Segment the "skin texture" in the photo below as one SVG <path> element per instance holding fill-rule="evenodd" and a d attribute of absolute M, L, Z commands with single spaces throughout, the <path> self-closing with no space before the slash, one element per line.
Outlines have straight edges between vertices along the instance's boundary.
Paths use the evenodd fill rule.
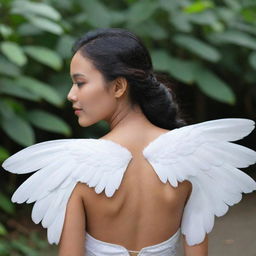
<path fill-rule="evenodd" d="M 110 89 L 105 90 L 106 83 L 102 75 L 92 64 L 90 60 L 85 58 L 78 52 L 73 56 L 70 66 L 70 74 L 73 80 L 73 84 L 67 96 L 72 105 L 83 109 L 78 115 L 78 122 L 80 126 L 87 127 L 104 119 L 109 125 L 111 131 L 102 138 L 118 143 L 129 150 L 133 157 L 127 168 L 120 187 L 111 198 L 107 198 L 104 193 L 96 194 L 93 188 L 89 188 L 86 184 L 78 183 L 73 191 L 68 203 L 63 229 L 59 246 L 59 256 L 79 255 L 85 255 L 84 249 L 85 243 L 85 230 L 92 236 L 102 241 L 121 245 L 130 250 L 140 250 L 144 247 L 160 243 L 170 238 L 180 227 L 184 208 L 193 187 L 189 181 L 183 181 L 175 188 L 168 183 L 164 184 L 159 179 L 152 167 L 142 155 L 142 150 L 152 141 L 162 134 L 170 131 L 156 126 L 149 122 L 138 105 L 131 106 L 128 96 L 129 87 L 126 80 L 120 77 L 108 84 Z M 185 256 L 207 256 L 208 241 L 207 237 L 200 245 L 188 246 L 182 234 Z M 78 73 L 83 75 L 73 75 Z"/>
<path fill-rule="evenodd" d="M 74 256 L 72 255 L 80 256 L 85 256 L 84 249 L 84 241 L 86 226 L 85 211 L 85 207 L 83 203 L 83 199 L 82 195 L 83 191 L 83 187 L 81 183 L 78 183 L 74 189 L 70 197 L 67 207 L 65 219 L 63 229 L 59 246 L 59 250 L 58 255 L 67 256 Z"/>

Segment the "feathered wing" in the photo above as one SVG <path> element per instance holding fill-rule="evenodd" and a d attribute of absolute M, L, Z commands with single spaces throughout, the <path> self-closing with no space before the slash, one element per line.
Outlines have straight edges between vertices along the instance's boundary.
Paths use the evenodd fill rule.
<path fill-rule="evenodd" d="M 47 228 L 47 233 L 49 244 L 57 243 L 58 245 L 63 226 L 67 203 L 74 188 L 78 182 L 86 183 L 90 187 L 94 187 L 97 194 L 100 193 L 105 189 L 105 193 L 107 197 L 112 197 L 115 192 L 119 187 L 128 164 L 132 157 L 129 151 L 111 144 L 107 144 L 103 141 L 94 139 L 59 139 L 38 143 L 23 149 L 11 156 L 3 162 L 2 167 L 9 172 L 20 174 L 34 172 L 25 182 L 20 185 L 11 198 L 12 202 L 21 203 L 31 203 L 35 202 L 32 212 L 32 219 L 37 225 L 41 220 L 43 227 Z"/>
<path fill-rule="evenodd" d="M 164 183 L 169 182 L 173 187 L 177 187 L 178 183 L 188 179 L 192 184 L 192 192 L 184 209 L 181 227 L 181 232 L 185 235 L 187 243 L 191 246 L 199 243 L 203 241 L 206 233 L 208 233 L 212 230 L 214 223 L 214 215 L 221 216 L 227 212 L 229 207 L 239 202 L 242 197 L 242 193 L 249 193 L 256 189 L 256 182 L 249 176 L 237 168 L 243 168 L 256 163 L 256 152 L 246 147 L 230 142 L 241 139 L 251 133 L 254 128 L 255 124 L 254 120 L 239 118 L 223 118 L 186 126 L 175 129 L 163 135 L 148 147 L 144 149 L 143 154 L 151 164 L 160 179 Z"/>

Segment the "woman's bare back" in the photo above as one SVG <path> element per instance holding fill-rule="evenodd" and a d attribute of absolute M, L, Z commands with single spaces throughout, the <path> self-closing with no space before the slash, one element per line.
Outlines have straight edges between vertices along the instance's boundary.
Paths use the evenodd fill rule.
<path fill-rule="evenodd" d="M 95 238 L 109 243 L 120 244 L 130 250 L 139 250 L 144 247 L 156 244 L 165 241 L 175 233 L 180 226 L 184 207 L 192 188 L 191 182 L 187 181 L 181 182 L 177 188 L 171 187 L 168 181 L 166 184 L 162 183 L 152 167 L 142 154 L 143 145 L 139 145 L 136 149 L 126 146 L 125 147 L 130 150 L 133 156 L 127 168 L 120 186 L 112 198 L 106 197 L 104 193 L 96 194 L 94 189 L 89 187 L 84 184 L 84 194 L 83 199 L 86 212 L 86 231 Z M 163 132 L 157 134 L 147 144 L 163 133 Z M 109 136 L 108 140 L 113 140 Z M 160 129 L 165 131 L 169 130 Z"/>

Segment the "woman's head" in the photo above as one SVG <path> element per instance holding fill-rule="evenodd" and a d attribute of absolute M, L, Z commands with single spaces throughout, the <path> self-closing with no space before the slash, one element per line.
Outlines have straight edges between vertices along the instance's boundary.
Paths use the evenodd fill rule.
<path fill-rule="evenodd" d="M 115 111 L 116 107 L 120 107 L 119 103 L 128 104 L 132 107 L 136 105 L 140 107 L 144 114 L 151 123 L 165 129 L 171 129 L 185 125 L 185 121 L 177 119 L 178 111 L 178 107 L 173 98 L 170 90 L 163 84 L 158 81 L 153 71 L 151 58 L 148 51 L 139 38 L 128 30 L 116 28 L 105 28 L 90 31 L 76 41 L 73 47 L 74 54 L 70 66 L 70 72 L 74 83 L 68 95 L 68 99 L 73 102 L 73 107 L 82 108 L 83 112 L 79 113 L 79 118 L 80 125 L 85 126 L 91 125 L 101 120 L 108 120 Z"/>
<path fill-rule="evenodd" d="M 82 109 L 78 114 L 79 118 L 78 121 L 81 126 L 89 126 L 94 124 L 102 120 L 109 120 L 112 113 L 114 113 L 117 105 L 116 98 L 123 94 L 125 89 L 124 85 L 120 86 L 113 86 L 109 83 L 106 82 L 104 77 L 100 71 L 94 66 L 91 60 L 85 57 L 81 53 L 81 51 L 77 51 L 73 57 L 71 61 L 70 68 L 70 73 L 73 81 L 73 85 L 68 95 L 68 99 L 73 102 L 73 107 L 76 108 Z"/>

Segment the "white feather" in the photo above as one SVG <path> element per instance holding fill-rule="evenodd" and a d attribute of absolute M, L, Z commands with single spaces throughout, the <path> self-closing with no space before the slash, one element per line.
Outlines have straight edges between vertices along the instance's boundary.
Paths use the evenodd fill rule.
<path fill-rule="evenodd" d="M 153 167 L 161 181 L 165 183 L 167 177 L 170 182 L 175 187 L 177 181 L 187 180 L 191 182 L 193 188 L 189 199 L 184 209 L 182 220 L 182 232 L 186 237 L 187 242 L 191 246 L 202 242 L 206 234 L 212 230 L 214 223 L 214 216 L 222 216 L 227 212 L 229 207 L 239 202 L 242 198 L 242 193 L 249 193 L 256 189 L 256 182 L 246 174 L 237 168 L 247 167 L 256 162 L 256 152 L 243 146 L 229 142 L 241 139 L 249 134 L 255 128 L 255 122 L 249 119 L 235 118 L 226 118 L 208 121 L 175 129 L 161 137 L 153 143 L 153 147 L 144 149 L 143 154 Z"/>
<path fill-rule="evenodd" d="M 33 221 L 37 224 L 42 220 L 42 226 L 48 229 L 47 235 L 49 243 L 54 243 L 58 244 L 61 234 L 68 200 L 76 184 L 80 181 L 87 183 L 89 187 L 95 187 L 95 192 L 101 192 L 105 187 L 105 193 L 108 197 L 113 196 L 114 192 L 118 189 L 127 166 L 132 157 L 129 151 L 119 147 L 117 148 L 114 143 L 109 143 L 94 139 L 64 139 L 42 142 L 28 147 L 18 152 L 6 159 L 2 165 L 4 169 L 14 173 L 27 173 L 35 171 L 26 181 L 22 183 L 14 193 L 12 197 L 13 202 L 21 203 L 25 202 L 30 203 L 36 202 L 33 207 L 31 216 Z M 110 153 L 114 150 L 115 154 Z"/>

